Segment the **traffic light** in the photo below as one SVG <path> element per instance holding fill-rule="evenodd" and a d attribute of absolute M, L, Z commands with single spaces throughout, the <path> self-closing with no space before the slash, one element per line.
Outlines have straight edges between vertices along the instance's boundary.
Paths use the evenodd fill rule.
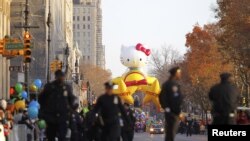
<path fill-rule="evenodd" d="M 55 61 L 52 61 L 50 65 L 50 69 L 53 73 L 54 72 L 57 70 L 56 64 L 57 65 Z"/>
<path fill-rule="evenodd" d="M 31 58 L 31 36 L 29 32 L 27 30 L 24 34 L 24 62 L 26 63 L 30 63 L 32 59 Z"/>
<path fill-rule="evenodd" d="M 62 70 L 63 63 L 61 62 L 63 61 L 57 61 L 57 70 Z"/>
<path fill-rule="evenodd" d="M 0 40 L 0 54 L 3 54 L 4 52 L 5 41 L 4 40 Z"/>

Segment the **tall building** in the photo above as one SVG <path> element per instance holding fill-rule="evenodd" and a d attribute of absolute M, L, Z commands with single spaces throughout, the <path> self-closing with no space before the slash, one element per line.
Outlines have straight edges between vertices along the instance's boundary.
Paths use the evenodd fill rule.
<path fill-rule="evenodd" d="M 6 100 L 9 96 L 10 79 L 9 78 L 10 75 L 9 70 L 9 59 L 8 59 L 0 54 L 0 90 L 0 98 L 6 98 Z M 3 39 L 5 35 L 9 35 L 10 33 L 10 6 L 11 0 L 0 0 L 0 39 Z"/>
<path fill-rule="evenodd" d="M 98 66 L 102 68 L 105 68 L 105 48 L 102 43 L 102 15 L 101 4 L 101 0 L 74 0 L 73 25 L 73 27 L 74 41 L 78 43 L 79 48 L 83 54 L 82 57 L 81 61 L 86 64 L 90 64 Z"/>
<path fill-rule="evenodd" d="M 70 48 L 74 47 L 73 46 L 73 23 L 72 19 L 73 11 L 73 4 L 72 0 L 47 0 L 47 12 L 48 14 L 49 5 L 52 5 L 50 6 L 51 16 L 51 33 L 50 31 L 51 37 L 51 60 L 55 59 L 57 57 L 62 60 L 64 55 L 64 52 L 67 45 Z"/>

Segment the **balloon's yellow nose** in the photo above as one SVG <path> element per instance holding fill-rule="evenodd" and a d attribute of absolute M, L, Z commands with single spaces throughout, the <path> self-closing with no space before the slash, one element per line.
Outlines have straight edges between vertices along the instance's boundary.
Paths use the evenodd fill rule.
<path fill-rule="evenodd" d="M 136 63 L 136 61 L 134 59 L 133 62 L 134 66 Z"/>

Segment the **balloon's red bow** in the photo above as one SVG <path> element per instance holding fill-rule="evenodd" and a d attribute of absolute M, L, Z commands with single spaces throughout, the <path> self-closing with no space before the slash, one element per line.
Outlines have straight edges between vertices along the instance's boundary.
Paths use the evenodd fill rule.
<path fill-rule="evenodd" d="M 145 55 L 149 56 L 151 53 L 150 49 L 146 49 L 141 43 L 138 43 L 136 46 L 136 50 L 141 51 L 145 53 Z"/>

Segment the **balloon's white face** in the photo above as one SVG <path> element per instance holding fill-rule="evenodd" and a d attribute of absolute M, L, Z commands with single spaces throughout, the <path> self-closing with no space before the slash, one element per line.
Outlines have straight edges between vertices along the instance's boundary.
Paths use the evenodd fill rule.
<path fill-rule="evenodd" d="M 140 51 L 137 50 L 135 46 L 131 46 L 127 47 L 122 46 L 121 51 L 120 59 L 122 64 L 127 67 L 130 68 L 137 68 L 144 67 L 148 62 L 148 57 L 144 52 Z"/>

